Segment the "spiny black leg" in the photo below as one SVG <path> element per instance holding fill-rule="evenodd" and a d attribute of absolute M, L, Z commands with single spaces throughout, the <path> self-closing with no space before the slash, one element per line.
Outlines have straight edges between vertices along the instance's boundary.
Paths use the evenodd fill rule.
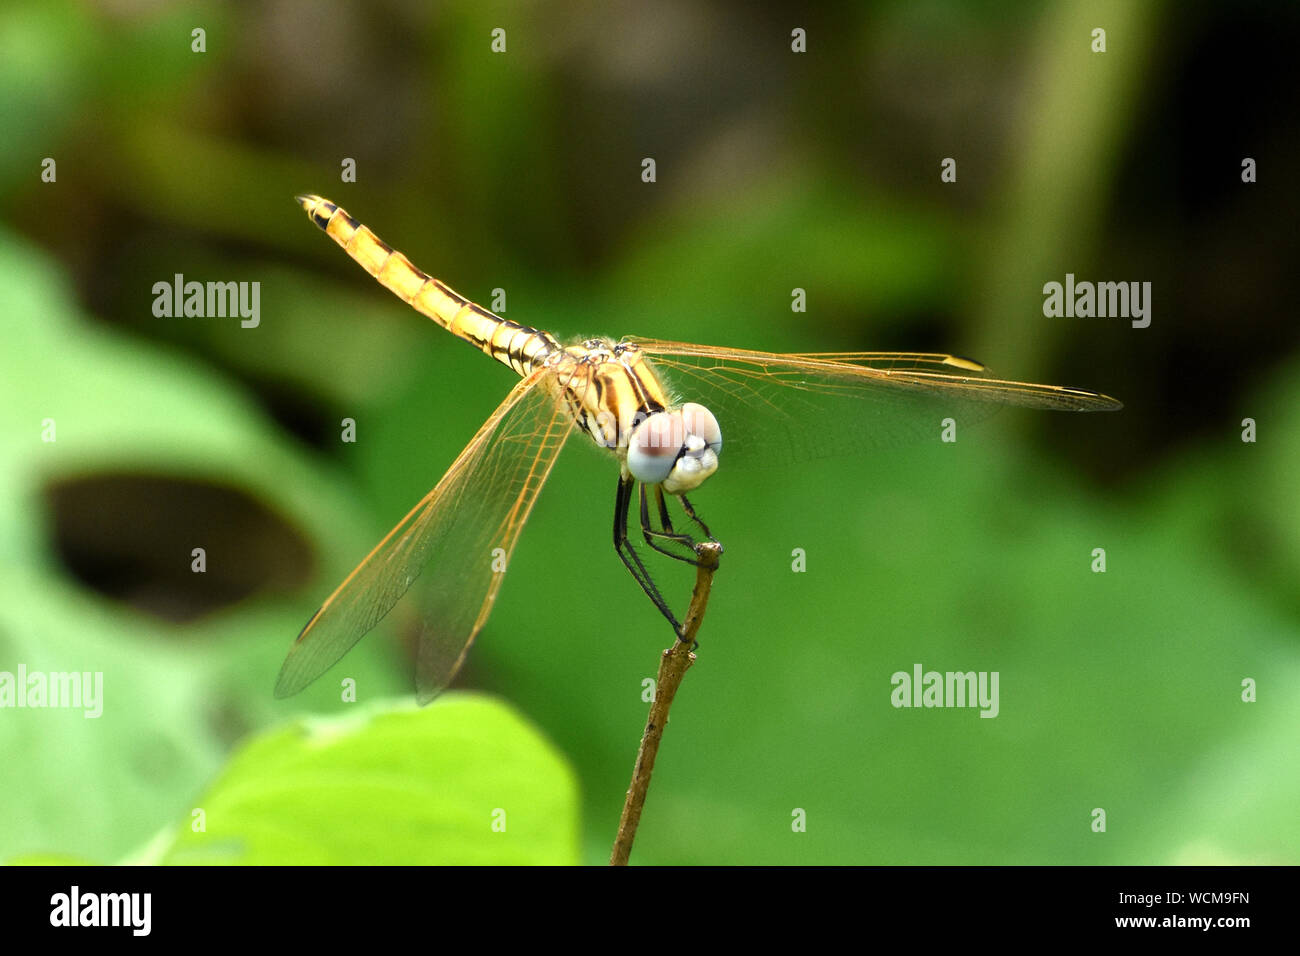
<path fill-rule="evenodd" d="M 641 586 L 665 615 L 676 624 L 676 620 L 666 608 L 666 603 L 643 563 L 628 539 L 627 530 L 629 524 L 631 496 L 634 480 L 630 476 L 626 479 L 620 478 L 617 495 L 614 531 L 614 544 L 621 558 Z"/>
<path fill-rule="evenodd" d="M 671 521 L 671 520 L 662 486 L 656 486 L 655 490 L 658 507 L 660 514 L 662 528 L 669 533 L 675 533 Z"/>
<path fill-rule="evenodd" d="M 653 527 L 649 510 L 645 485 L 643 483 L 640 489 L 640 507 L 643 534 L 647 544 L 653 549 L 672 558 L 697 566 L 699 562 L 694 553 L 695 541 L 687 535 L 675 533 L 672 528 L 662 496 L 662 489 L 656 487 L 663 530 L 658 530 Z M 664 539 L 674 541 L 691 550 L 689 556 L 679 554 L 657 543 L 656 539 Z"/>
<path fill-rule="evenodd" d="M 685 512 L 689 518 L 699 525 L 707 538 L 714 543 L 720 544 L 697 514 L 685 495 L 680 495 L 679 497 Z"/>
<path fill-rule="evenodd" d="M 614 523 L 614 544 L 617 552 L 625 565 L 646 594 L 672 625 L 675 633 L 680 637 L 682 633 L 682 627 L 669 608 L 635 550 L 628 539 L 627 531 L 629 515 L 629 508 L 634 480 L 629 476 L 620 476 L 617 493 Z"/>

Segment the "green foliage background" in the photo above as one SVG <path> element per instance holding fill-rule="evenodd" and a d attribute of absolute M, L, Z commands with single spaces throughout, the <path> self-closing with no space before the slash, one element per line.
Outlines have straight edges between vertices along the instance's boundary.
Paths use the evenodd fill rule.
<path fill-rule="evenodd" d="M 1207 5 L 886 3 L 792 18 L 772 4 L 678 6 L 655 14 L 578 4 L 87 4 L 18 1 L 0 10 L 0 329 L 0 670 L 103 671 L 105 711 L 0 710 L 0 857 L 17 861 L 602 863 L 607 857 L 647 707 L 641 696 L 669 634 L 608 547 L 613 467 L 575 442 L 552 475 L 457 693 L 417 711 L 402 609 L 302 697 L 276 702 L 269 691 L 289 641 L 341 577 L 434 484 L 513 379 L 389 297 L 307 222 L 291 196 L 308 190 L 334 198 L 427 270 L 480 302 L 507 288 L 509 316 L 560 335 L 639 334 L 789 351 L 914 348 L 974 354 L 1008 377 L 1094 386 L 1127 402 L 1119 416 L 1001 414 L 958 440 L 747 474 L 722 467 L 695 501 L 726 546 L 696 664 L 677 701 L 633 858 L 640 863 L 1300 863 L 1297 766 L 1300 377 L 1284 247 L 1294 221 L 1295 110 L 1236 102 L 1204 71 L 1207 48 L 1265 90 L 1298 18 L 1287 4 Z M 1041 284 L 1066 274 L 1155 282 L 1153 325 L 1043 318 Z M 889 677 L 918 661 L 928 669 L 1000 671 L 1001 714 L 892 708 Z M 173 277 L 260 281 L 262 321 L 154 318 L 151 286 Z M 685 603 L 691 574 L 666 567 L 662 583 Z M 190 548 L 211 542 L 207 575 L 189 576 Z M 1259 159 L 1260 183 L 1239 183 L 1244 155 Z M 938 182 L 943 156 L 958 157 L 958 184 Z M 359 183 L 338 182 L 343 156 L 358 160 Z M 792 27 L 808 29 L 809 53 L 789 52 Z M 355 678 L 362 703 L 339 701 L 342 677 Z M 1108 29 L 1108 53 L 1089 52 L 1092 27 Z M 656 157 L 658 182 L 640 182 L 641 157 Z M 789 311 L 793 287 L 808 289 L 808 313 Z M 1259 421 L 1259 443 L 1240 441 L 1242 418 Z M 507 29 L 507 54 L 489 52 L 492 28 Z M 337 441 L 343 417 L 357 420 L 356 444 Z M 38 179 L 45 156 L 58 160 L 56 184 Z M 206 29 L 207 53 L 190 52 L 192 28 Z M 1107 549 L 1107 573 L 1089 571 L 1095 547 Z M 1241 703 L 1244 678 L 1259 682 L 1258 702 Z"/>

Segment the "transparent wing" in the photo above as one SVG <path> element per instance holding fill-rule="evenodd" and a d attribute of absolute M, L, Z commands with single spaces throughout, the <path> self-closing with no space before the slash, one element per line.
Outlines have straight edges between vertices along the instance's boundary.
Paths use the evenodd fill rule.
<path fill-rule="evenodd" d="M 684 401 L 700 402 L 720 420 L 726 458 L 754 463 L 784 463 L 833 456 L 940 436 L 943 419 L 951 417 L 960 424 L 971 424 L 1003 405 L 1074 411 L 1116 410 L 1123 406 L 1113 398 L 1089 390 L 995 379 L 982 364 L 952 355 L 905 352 L 784 354 L 630 337 L 625 341 L 636 343 Z"/>
<path fill-rule="evenodd" d="M 274 691 L 279 698 L 296 694 L 332 666 L 391 610 L 409 589 L 418 604 L 421 622 L 416 681 L 422 701 L 430 700 L 449 685 L 490 612 L 521 529 L 572 428 L 573 418 L 552 387 L 553 372 L 539 369 L 518 384 L 476 434 L 434 489 L 396 526 L 331 595 L 302 630 L 284 662 Z"/>

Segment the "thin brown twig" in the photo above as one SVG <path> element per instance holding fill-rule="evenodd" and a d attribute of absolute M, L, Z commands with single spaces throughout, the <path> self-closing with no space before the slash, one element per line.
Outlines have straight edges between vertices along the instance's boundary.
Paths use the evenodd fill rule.
<path fill-rule="evenodd" d="M 718 566 L 722 548 L 716 542 L 704 542 L 694 547 L 698 559 L 696 581 L 680 639 L 662 654 L 652 703 L 622 813 L 610 860 L 611 866 L 627 865 L 649 786 L 654 764 L 675 694 L 686 672 L 697 659 L 692 651 L 708 603 L 713 575 Z"/>

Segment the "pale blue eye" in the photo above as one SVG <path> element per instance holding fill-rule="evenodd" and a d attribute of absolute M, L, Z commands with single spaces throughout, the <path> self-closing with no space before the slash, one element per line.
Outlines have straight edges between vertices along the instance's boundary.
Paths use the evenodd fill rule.
<path fill-rule="evenodd" d="M 650 416 L 635 429 L 629 442 L 627 460 L 629 472 L 639 481 L 650 484 L 659 484 L 666 480 L 671 472 L 681 450 L 681 437 L 680 416 L 670 412 L 661 412 Z"/>

